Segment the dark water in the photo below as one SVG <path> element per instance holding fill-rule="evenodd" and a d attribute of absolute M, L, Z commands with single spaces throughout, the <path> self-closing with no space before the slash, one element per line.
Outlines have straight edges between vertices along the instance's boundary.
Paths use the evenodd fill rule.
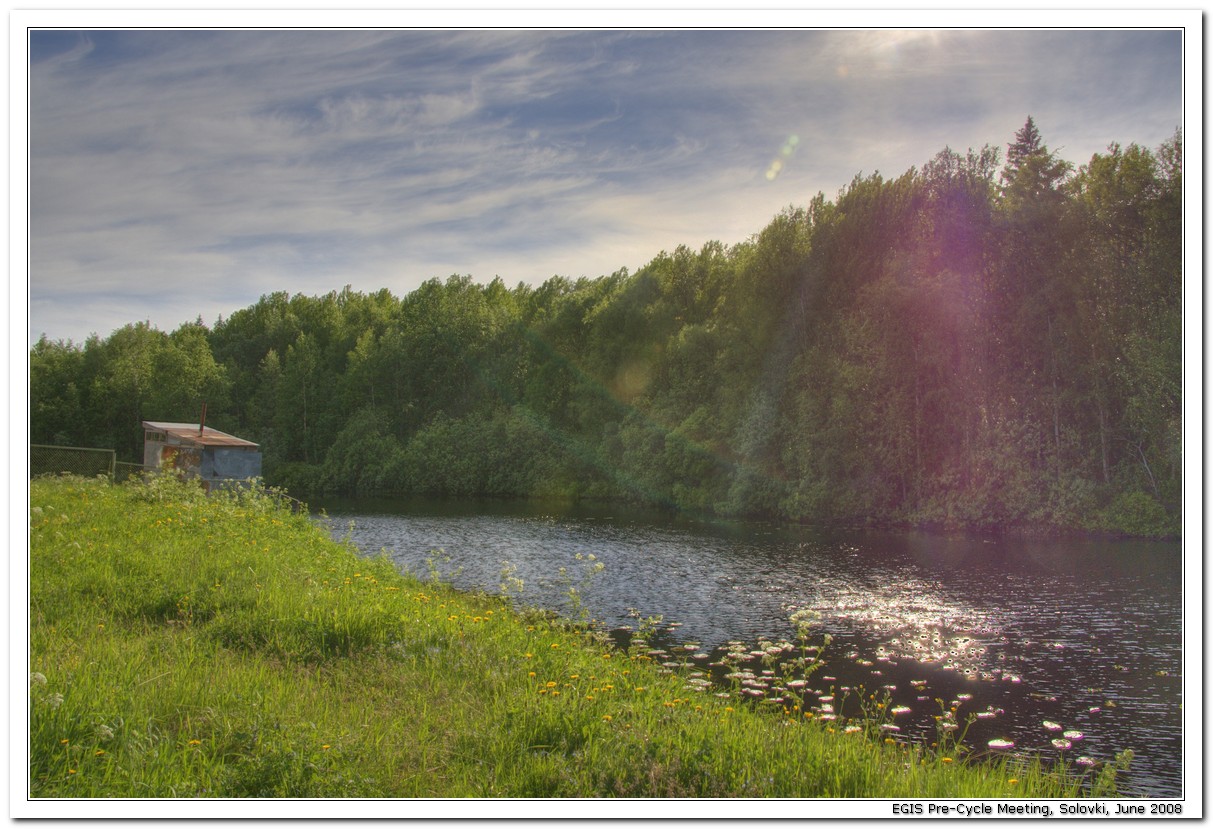
<path fill-rule="evenodd" d="M 407 571 L 424 577 L 435 570 L 457 586 L 501 593 L 508 561 L 526 604 L 570 611 L 567 590 L 575 586 L 589 616 L 609 628 L 636 627 L 635 615 L 663 617 L 664 641 L 670 650 L 712 652 L 715 661 L 728 643 L 792 638 L 791 613 L 807 607 L 821 614 L 813 633 L 833 635 L 824 666 L 810 679 L 808 703 L 845 688 L 891 693 L 894 704 L 911 709 L 895 718 L 904 739 L 933 736 L 939 699 L 960 704 L 959 719 L 979 713 L 966 742 L 983 753 L 992 739 L 1011 740 L 1016 751 L 1058 756 L 1051 744 L 1065 730 L 1082 732 L 1064 756 L 1104 762 L 1125 748 L 1135 751 L 1125 793 L 1171 798 L 1182 795 L 1182 551 L 1179 543 L 1137 541 L 981 539 L 884 532 L 823 532 L 779 525 L 701 522 L 619 507 L 543 507 L 496 502 L 361 502 L 314 503 L 328 511 L 334 536 L 349 538 L 368 555 L 385 550 Z"/>

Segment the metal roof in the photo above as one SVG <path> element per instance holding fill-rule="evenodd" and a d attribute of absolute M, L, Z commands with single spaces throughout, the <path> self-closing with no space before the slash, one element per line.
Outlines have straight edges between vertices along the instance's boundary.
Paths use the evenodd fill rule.
<path fill-rule="evenodd" d="M 183 442 L 204 446 L 258 447 L 258 444 L 248 441 L 209 427 L 202 427 L 198 424 L 148 421 L 144 421 L 142 425 L 146 431 L 152 431 L 163 432 L 174 437 Z"/>

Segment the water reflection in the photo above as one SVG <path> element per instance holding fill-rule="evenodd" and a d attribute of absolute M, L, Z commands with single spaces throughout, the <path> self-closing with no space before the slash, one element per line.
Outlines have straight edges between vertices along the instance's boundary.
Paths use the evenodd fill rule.
<path fill-rule="evenodd" d="M 841 704 L 823 699 L 861 688 L 890 693 L 899 739 L 931 738 L 940 699 L 957 704 L 959 717 L 976 717 L 967 739 L 982 750 L 1041 751 L 1057 757 L 1054 739 L 1071 741 L 1072 751 L 1103 762 L 1125 747 L 1136 752 L 1130 781 L 1144 793 L 1169 797 L 1181 794 L 1181 576 L 1179 544 L 1074 540 L 989 540 L 872 532 L 829 534 L 775 525 L 697 522 L 649 512 L 575 508 L 530 513 L 506 502 L 413 504 L 406 513 L 369 510 L 365 505 L 328 504 L 335 536 L 346 534 L 368 554 L 385 550 L 405 569 L 425 577 L 434 568 L 458 586 L 499 592 L 508 566 L 522 583 L 521 601 L 545 607 L 566 607 L 568 588 L 575 588 L 590 615 L 608 628 L 635 627 L 637 616 L 661 615 L 668 624 L 660 658 L 686 662 L 694 654 L 719 663 L 732 642 L 747 652 L 759 641 L 793 638 L 790 615 L 805 608 L 821 614 L 813 635 L 832 634 L 825 665 L 803 688 L 781 688 L 819 707 Z M 747 690 L 774 685 L 759 670 Z M 591 554 L 605 569 L 593 576 L 586 566 Z M 705 669 L 691 685 L 709 693 Z"/>

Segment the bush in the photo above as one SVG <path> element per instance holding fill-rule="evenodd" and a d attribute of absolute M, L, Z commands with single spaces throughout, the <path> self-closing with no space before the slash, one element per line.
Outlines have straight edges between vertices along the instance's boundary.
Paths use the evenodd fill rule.
<path fill-rule="evenodd" d="M 1104 528 L 1110 531 L 1137 536 L 1157 537 L 1175 535 L 1180 532 L 1179 521 L 1168 515 L 1164 506 L 1150 494 L 1139 491 L 1120 494 L 1102 513 Z"/>

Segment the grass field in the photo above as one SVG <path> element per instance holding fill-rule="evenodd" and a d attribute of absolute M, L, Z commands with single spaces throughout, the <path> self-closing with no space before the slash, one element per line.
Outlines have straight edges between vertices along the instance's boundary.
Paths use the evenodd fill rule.
<path fill-rule="evenodd" d="M 514 609 L 500 597 L 461 593 L 439 583 L 400 575 L 388 560 L 363 557 L 263 493 L 212 497 L 170 478 L 116 487 L 102 480 L 63 478 L 31 482 L 29 792 L 33 798 L 243 798 L 247 797 L 528 798 L 594 797 L 1033 798 L 1113 794 L 1114 768 L 1090 773 L 1083 786 L 1019 761 L 972 762 L 951 743 L 918 748 L 882 738 L 878 708 L 867 719 L 823 722 L 796 708 L 760 707 L 697 690 L 678 674 L 663 674 L 638 651 L 611 649 L 601 638 L 538 612 Z"/>

